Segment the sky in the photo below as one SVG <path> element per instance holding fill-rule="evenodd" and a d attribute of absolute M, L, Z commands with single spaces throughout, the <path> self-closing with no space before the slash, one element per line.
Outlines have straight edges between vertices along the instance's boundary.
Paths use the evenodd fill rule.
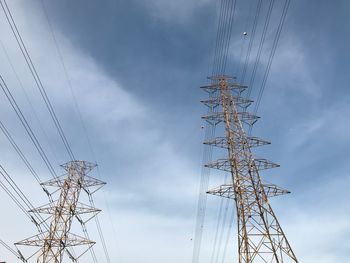
<path fill-rule="evenodd" d="M 98 162 L 99 168 L 92 175 L 107 182 L 106 186 L 95 194 L 96 205 L 103 210 L 100 217 L 111 261 L 124 263 L 191 262 L 202 157 L 203 123 L 200 117 L 207 110 L 198 102 L 206 96 L 200 89 L 211 69 L 219 6 L 216 0 L 108 0 L 44 1 L 50 24 L 46 20 L 41 0 L 8 0 L 8 4 L 73 150 L 78 159 Z M 254 134 L 273 143 L 257 150 L 257 154 L 277 163 L 282 167 L 261 174 L 264 178 L 290 190 L 292 194 L 272 199 L 271 203 L 300 262 L 311 263 L 347 263 L 350 256 L 350 212 L 349 208 L 350 164 L 349 160 L 350 138 L 350 92 L 347 86 L 350 66 L 349 2 L 345 0 L 330 1 L 320 0 L 292 0 L 258 113 L 261 118 L 254 128 Z M 64 172 L 58 166 L 66 162 L 68 157 L 4 18 L 4 14 L 0 11 L 0 71 L 59 174 Z M 2 134 L 0 140 L 0 163 L 37 207 L 47 202 L 47 198 Z M 0 238 L 10 244 L 36 234 L 35 227 L 1 190 Z M 7 127 L 43 180 L 49 180 L 50 176 L 3 94 L 0 93 L 0 119 Z M 229 71 L 235 72 L 241 46 L 246 47 L 241 35 L 246 27 L 249 5 L 258 2 L 238 0 L 237 19 L 233 24 Z M 201 263 L 210 262 L 217 213 L 220 202 L 219 198 L 209 197 L 202 246 Z M 89 222 L 88 228 L 92 238 L 97 241 L 96 252 L 100 262 L 106 262 L 94 222 Z M 235 243 L 236 234 L 234 225 L 225 263 L 237 259 Z M 273 40 L 272 30 L 267 36 L 267 42 L 259 68 L 263 69 L 266 62 L 268 48 Z M 0 247 L 0 261 L 16 262 L 13 256 Z M 271 22 L 272 29 L 277 26 L 278 5 Z M 217 179 L 213 172 L 209 185 L 214 186 L 223 178 Z M 68 81 L 56 45 L 58 45 L 68 74 Z M 82 262 L 92 262 L 88 254 Z"/>

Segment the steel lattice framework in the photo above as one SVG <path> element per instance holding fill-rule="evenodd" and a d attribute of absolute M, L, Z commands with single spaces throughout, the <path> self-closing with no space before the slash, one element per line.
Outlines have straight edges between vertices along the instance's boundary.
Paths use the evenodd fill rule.
<path fill-rule="evenodd" d="M 88 205 L 83 204 L 78 201 L 82 190 L 90 195 L 102 187 L 106 183 L 87 175 L 96 165 L 85 161 L 71 161 L 61 166 L 66 170 L 67 174 L 50 180 L 41 184 L 50 187 L 56 187 L 60 193 L 58 200 L 50 202 L 49 204 L 39 207 L 28 212 L 50 215 L 48 219 L 50 223 L 46 231 L 43 231 L 39 234 L 16 243 L 16 245 L 21 245 L 39 247 L 38 251 L 33 254 L 37 256 L 37 263 L 61 263 L 65 251 L 74 263 L 89 249 L 96 243 L 86 238 L 70 233 L 73 220 L 76 219 L 84 226 L 84 232 L 86 232 L 85 223 L 95 216 L 100 210 Z M 72 254 L 69 249 L 78 246 L 86 246 L 79 255 Z M 40 223 L 45 225 L 45 222 Z"/>
<path fill-rule="evenodd" d="M 206 193 L 233 199 L 236 205 L 238 236 L 238 247 L 239 263 L 263 263 L 290 263 L 298 261 L 287 239 L 269 202 L 269 197 L 285 194 L 290 192 L 273 184 L 263 182 L 259 174 L 260 170 L 277 167 L 279 166 L 265 159 L 256 158 L 250 148 L 270 143 L 255 137 L 251 137 L 246 134 L 244 127 L 254 125 L 258 117 L 247 112 L 248 106 L 253 102 L 243 97 L 243 91 L 248 87 L 237 84 L 234 78 L 226 76 L 209 77 L 211 84 L 201 88 L 209 93 L 209 98 L 201 102 L 210 108 L 208 115 L 201 117 L 214 127 L 220 123 L 224 123 L 225 136 L 214 138 L 204 142 L 204 144 L 228 149 L 227 158 L 221 159 L 205 164 L 206 167 L 222 170 L 228 172 L 232 175 L 232 183 L 223 185 L 208 191 Z"/>

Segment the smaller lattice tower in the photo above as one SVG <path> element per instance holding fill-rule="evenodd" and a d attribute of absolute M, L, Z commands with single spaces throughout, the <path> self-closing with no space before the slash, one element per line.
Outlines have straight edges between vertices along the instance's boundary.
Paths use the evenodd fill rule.
<path fill-rule="evenodd" d="M 260 177 L 261 170 L 277 167 L 279 166 L 265 159 L 256 157 L 252 152 L 253 147 L 269 144 L 264 140 L 250 136 L 245 132 L 245 127 L 249 129 L 259 118 L 246 110 L 252 102 L 244 96 L 244 90 L 248 87 L 237 84 L 234 78 L 222 75 L 209 78 L 212 84 L 200 87 L 209 94 L 208 98 L 202 101 L 209 109 L 208 114 L 203 117 L 213 128 L 221 124 L 224 136 L 209 138 L 203 144 L 224 149 L 224 157 L 206 164 L 205 167 L 222 170 L 231 175 L 230 183 L 222 185 L 207 192 L 211 194 L 231 199 L 235 204 L 237 216 L 238 248 L 238 263 L 297 263 L 298 261 L 289 243 L 269 202 L 270 197 L 289 193 L 288 191 L 273 184 L 267 182 Z"/>
<path fill-rule="evenodd" d="M 85 226 L 85 223 L 97 215 L 101 210 L 95 208 L 92 203 L 88 205 L 78 202 L 82 191 L 86 192 L 90 201 L 92 194 L 102 187 L 106 183 L 87 175 L 92 169 L 96 167 L 96 164 L 84 161 L 72 161 L 62 165 L 66 172 L 66 174 L 62 176 L 54 178 L 41 184 L 45 187 L 52 187 L 57 189 L 53 192 L 58 192 L 59 196 L 57 200 L 51 199 L 50 203 L 28 212 L 49 216 L 42 222 L 37 222 L 42 230 L 39 234 L 16 243 L 18 245 L 40 247 L 30 258 L 36 258 L 36 263 L 62 263 L 65 253 L 74 263 L 96 243 L 89 239 Z M 75 219 L 83 226 L 85 237 L 79 236 L 70 232 L 72 224 Z M 78 246 L 82 248 L 77 255 L 73 248 Z"/>

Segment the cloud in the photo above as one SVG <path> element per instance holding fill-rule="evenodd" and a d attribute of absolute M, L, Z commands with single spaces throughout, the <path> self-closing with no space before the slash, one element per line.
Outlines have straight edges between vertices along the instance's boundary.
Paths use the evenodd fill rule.
<path fill-rule="evenodd" d="M 184 256 L 182 242 L 189 239 L 188 233 L 192 232 L 192 227 L 197 179 L 195 175 L 198 169 L 183 157 L 180 152 L 176 152 L 172 141 L 165 140 L 166 136 L 157 127 L 157 123 L 161 117 L 154 108 L 147 106 L 128 92 L 128 87 L 107 76 L 89 55 L 82 53 L 75 47 L 61 33 L 55 32 L 72 84 L 75 97 L 92 142 L 96 157 L 100 161 L 102 178 L 109 183 L 105 190 L 96 194 L 96 204 L 106 210 L 100 215 L 112 261 L 119 257 L 123 257 L 123 262 L 132 262 L 139 260 L 150 262 L 161 259 L 168 262 L 175 262 L 180 259 L 185 260 L 190 255 Z M 78 115 L 50 34 L 41 13 L 31 8 L 23 10 L 22 1 L 17 1 L 10 6 L 44 85 L 74 151 L 79 158 L 92 158 Z M 66 155 L 44 106 L 5 22 L 1 21 L 1 31 L 7 36 L 3 42 L 28 95 L 30 103 L 34 106 L 36 113 L 34 114 L 10 67 L 8 63 L 1 63 L 0 69 L 46 151 L 51 148 L 59 158 L 53 162 L 62 163 L 66 161 Z M 0 115 L 23 147 L 30 161 L 34 163 L 43 179 L 49 178 L 26 135 L 5 99 L 1 105 L 10 115 Z M 12 229 L 8 227 L 15 217 L 19 224 L 27 220 L 14 209 L 9 209 L 1 231 L 3 239 L 10 243 L 35 234 L 35 227 L 28 222 L 24 224 L 26 231 Z M 11 154 L 3 157 L 1 161 L 16 181 L 24 179 L 32 182 L 27 172 L 16 156 Z M 35 200 L 34 205 L 46 204 L 46 198 L 35 183 L 27 184 L 33 186 L 28 190 L 25 182 L 22 186 L 29 198 Z M 104 258 L 96 230 L 90 223 L 91 237 L 99 242 L 96 248 L 98 258 Z M 168 246 L 166 241 L 169 234 L 174 236 Z M 2 153 L 11 152 L 11 147 L 2 148 Z M 170 257 L 172 251 L 177 251 L 178 258 Z M 114 239 L 118 239 L 118 249 L 114 249 Z M 116 233 L 110 230 L 112 222 L 116 227 Z M 7 262 L 15 259 L 5 253 Z M 47 139 L 41 131 L 40 126 L 48 134 Z M 154 248 L 161 249 L 162 253 L 155 253 Z M 143 251 L 145 256 L 132 251 Z M 84 262 L 89 262 L 89 256 L 85 256 Z M 6 141 L 2 139 L 1 144 L 7 145 Z M 7 206 L 13 208 L 13 204 L 9 202 Z M 187 200 L 186 208 L 181 207 Z M 5 59 L 5 54 L 0 54 Z"/>
<path fill-rule="evenodd" d="M 325 143 L 333 138 L 337 138 L 337 140 L 348 141 L 350 132 L 350 127 L 347 121 L 347 117 L 350 113 L 345 101 L 338 101 L 335 105 L 330 105 L 327 109 L 321 110 L 316 114 L 302 120 L 289 130 L 287 135 L 291 140 L 292 144 L 288 145 L 296 149 L 303 147 L 308 142 L 317 140 L 322 133 L 323 141 Z"/>
<path fill-rule="evenodd" d="M 186 0 L 172 1 L 154 0 L 149 1 L 144 1 L 146 6 L 154 17 L 158 19 L 173 23 L 182 23 L 186 22 L 195 11 L 200 8 L 212 2 L 211 0 Z"/>
<path fill-rule="evenodd" d="M 346 187 L 350 184 L 349 167 L 345 176 L 329 178 L 326 182 L 317 179 L 306 191 L 303 195 L 297 194 L 296 199 L 292 203 L 289 199 L 287 205 L 283 205 L 282 201 L 278 208 L 280 210 L 281 220 L 284 224 L 286 232 L 297 254 L 300 261 L 307 262 L 313 262 L 316 257 L 318 262 L 347 262 L 349 255 L 349 248 L 350 244 L 347 236 L 350 231 L 350 226 L 348 220 L 350 215 L 348 211 L 344 210 L 350 197 Z"/>
<path fill-rule="evenodd" d="M 149 91 L 150 96 L 162 101 L 162 106 L 144 102 L 142 96 L 134 97 L 127 80 L 122 82 L 110 74 L 116 69 L 110 67 L 108 76 L 87 50 L 81 52 L 78 40 L 75 47 L 64 33 L 55 31 L 73 86 L 74 93 L 91 140 L 95 155 L 91 154 L 72 98 L 43 15 L 34 2 L 19 0 L 9 2 L 36 66 L 73 148 L 80 158 L 94 161 L 95 157 L 100 165 L 100 175 L 109 183 L 102 191 L 96 193 L 96 204 L 103 209 L 100 218 L 112 261 L 129 263 L 137 261 L 148 262 L 169 262 L 190 261 L 195 215 L 199 168 L 199 162 L 192 161 L 201 155 L 197 150 L 191 156 L 183 151 L 184 145 L 195 144 L 192 140 L 195 136 L 182 127 L 182 121 L 192 113 L 183 104 L 182 95 L 189 95 L 189 90 L 180 95 L 181 100 L 179 113 L 172 109 L 165 112 L 164 105 L 173 104 L 173 96 L 167 101 L 163 99 L 164 85 L 159 88 L 162 92 Z M 284 159 L 284 164 L 279 172 L 285 174 L 284 180 L 289 182 L 293 195 L 271 201 L 292 245 L 301 261 L 308 262 L 347 262 L 349 247 L 348 238 L 349 228 L 347 207 L 349 178 L 349 169 L 345 150 L 349 132 L 347 102 L 347 96 L 328 107 L 322 107 L 325 87 L 319 85 L 319 79 L 312 70 L 317 64 L 308 57 L 308 51 L 301 40 L 293 34 L 280 42 L 270 76 L 271 82 L 263 105 L 270 111 L 262 124 L 272 140 L 280 139 L 281 145 L 274 144 L 268 148 L 273 150 L 272 160 Z M 68 159 L 40 97 L 7 27 L 2 15 L 0 27 L 4 43 L 38 117 L 34 114 L 6 60 L 5 54 L 0 51 L 0 69 L 44 147 L 56 166 Z M 33 201 L 33 205 L 41 205 L 48 201 L 4 138 L 0 137 L 0 161 Z M 3 214 L 0 229 L 1 237 L 10 244 L 35 233 L 35 227 L 18 211 L 4 194 L 0 193 Z M 209 1 L 153 1 L 144 3 L 155 18 L 173 24 L 186 22 L 197 9 L 207 5 Z M 44 180 L 49 176 L 5 99 L 0 95 L 1 119 L 9 128 Z M 218 198 L 209 197 L 202 253 L 203 263 L 209 261 L 215 232 Z M 92 238 L 98 242 L 96 249 L 98 257 L 104 259 L 95 225 L 91 221 L 89 228 Z M 227 255 L 236 260 L 236 255 L 232 251 L 236 246 L 231 239 Z M 0 247 L 0 253 L 8 262 L 15 259 Z M 179 129 L 187 140 L 174 140 Z M 162 129 L 167 125 L 177 127 L 175 131 Z M 132 42 L 143 47 L 144 43 L 138 39 Z M 133 68 L 126 66 L 124 71 L 133 72 Z M 130 75 L 143 82 L 141 76 Z M 170 73 L 166 78 L 174 82 Z M 87 254 L 83 262 L 90 262 Z M 239 48 L 238 41 L 232 47 Z M 145 74 L 149 72 L 150 67 L 146 67 Z M 125 33 L 129 29 L 125 22 Z M 236 233 L 235 224 L 231 232 Z"/>

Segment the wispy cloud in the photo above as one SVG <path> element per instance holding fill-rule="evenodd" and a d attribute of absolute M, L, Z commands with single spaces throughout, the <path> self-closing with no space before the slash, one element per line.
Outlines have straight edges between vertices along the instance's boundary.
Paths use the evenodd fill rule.
<path fill-rule="evenodd" d="M 184 259 L 181 243 L 184 239 L 189 240 L 187 233 L 192 232 L 192 218 L 197 182 L 194 176 L 197 172 L 196 164 L 191 164 L 174 149 L 173 142 L 164 140 L 164 136 L 155 124 L 160 117 L 156 112 L 129 93 L 127 86 L 122 86 L 104 73 L 92 58 L 73 47 L 64 36 L 55 32 L 73 85 L 74 93 L 85 123 L 97 157 L 100 161 L 102 178 L 110 183 L 104 191 L 96 195 L 98 205 L 104 208 L 101 219 L 112 258 L 122 257 L 124 262 L 134 262 L 143 258 L 143 262 L 154 262 L 156 254 L 151 250 L 155 246 L 163 252 L 156 257 L 168 262 L 175 262 L 176 258 L 168 256 L 175 250 L 179 256 L 176 260 Z M 71 143 L 79 158 L 93 158 L 89 152 L 89 147 L 68 87 L 50 35 L 39 12 L 31 9 L 24 18 L 17 15 L 23 11 L 21 5 L 14 5 L 13 13 L 19 21 L 20 29 L 28 46 L 39 73 Z M 29 96 L 29 99 L 36 109 L 44 129 L 48 134 L 55 133 L 50 120 L 32 81 L 10 34 L 6 34 L 5 45 Z M 28 223 L 24 232 L 20 229 L 13 231 L 6 227 L 15 217 L 19 222 L 25 219 L 15 209 L 7 214 L 1 232 L 6 241 L 14 242 L 35 233 L 35 227 Z M 26 114 L 31 117 L 32 113 L 7 63 L 1 63 L 0 69 L 8 81 Z M 18 159 L 12 155 L 1 160 L 16 181 L 26 178 L 30 181 L 24 168 L 17 168 Z M 17 127 L 16 137 L 29 149 L 31 147 L 15 118 L 2 115 L 2 119 L 11 127 Z M 32 182 L 33 189 L 24 189 L 37 206 L 47 201 Z M 46 141 L 39 132 L 39 138 L 48 144 L 59 145 L 58 138 L 50 135 L 50 141 Z M 177 214 L 173 207 L 180 208 L 189 197 L 191 201 L 188 205 L 192 210 L 184 209 Z M 63 149 L 54 147 L 53 151 L 58 151 L 59 162 L 65 162 Z M 169 231 L 175 235 L 171 247 L 164 241 L 168 239 Z M 29 159 L 41 167 L 40 162 L 34 153 Z M 111 231 L 111 223 L 109 215 L 117 228 L 117 235 Z M 137 253 L 133 253 L 134 249 L 146 253 L 147 259 Z M 118 240 L 118 252 L 114 248 L 114 239 Z M 102 250 L 97 246 L 98 256 L 102 258 Z M 38 123 L 33 119 L 32 124 L 36 131 Z M 0 105 L 9 112 L 8 105 L 5 103 Z M 8 33 L 8 29 L 2 24 L 1 30 Z M 7 147 L 2 150 L 3 155 L 11 149 Z M 38 36 L 38 28 L 46 33 Z M 178 231 L 179 224 L 183 226 L 183 231 Z M 92 233 L 97 232 L 91 224 Z M 6 260 L 14 260 L 10 255 Z M 109 206 L 104 203 L 107 198 Z M 2 140 L 2 145 L 8 143 Z M 92 237 L 97 240 L 97 234 Z M 87 258 L 83 262 L 90 262 Z"/>
<path fill-rule="evenodd" d="M 186 0 L 172 1 L 154 0 L 149 1 L 145 1 L 145 5 L 149 10 L 152 15 L 156 18 L 167 22 L 176 23 L 182 23 L 186 22 L 195 11 L 200 8 L 213 2 L 212 0 Z"/>

